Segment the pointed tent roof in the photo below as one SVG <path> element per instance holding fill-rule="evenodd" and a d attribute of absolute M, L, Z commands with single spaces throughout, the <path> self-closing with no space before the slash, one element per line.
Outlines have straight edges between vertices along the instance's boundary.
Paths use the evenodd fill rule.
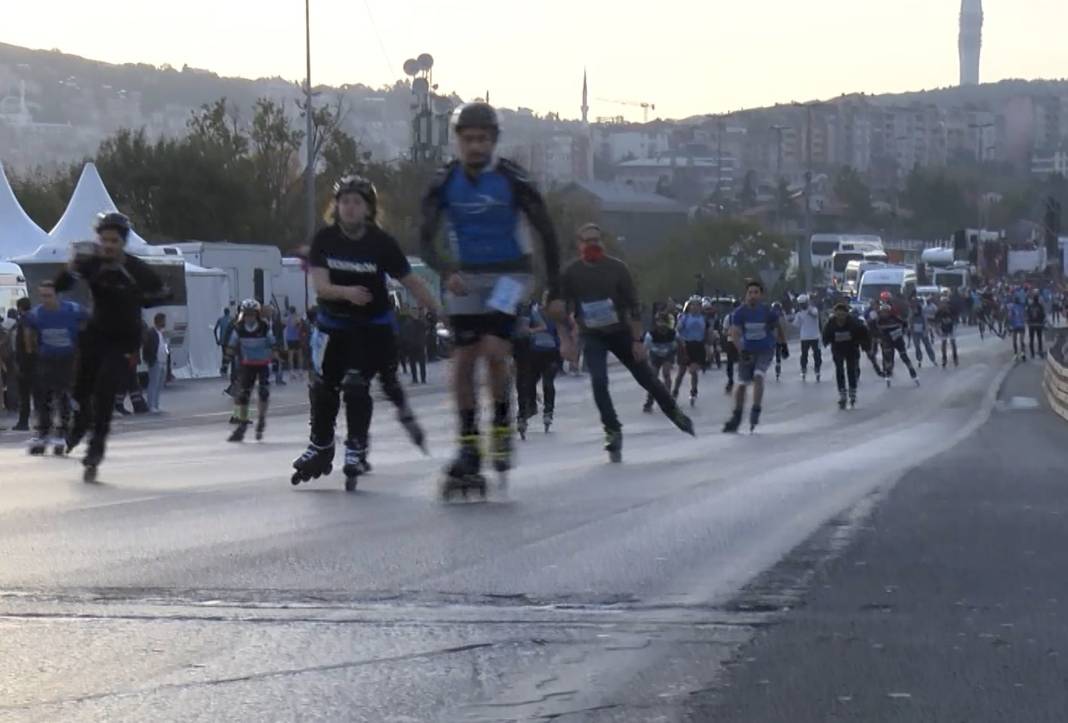
<path fill-rule="evenodd" d="M 93 223 L 97 214 L 118 211 L 94 164 L 90 162 L 86 164 L 66 209 L 58 222 L 48 235 L 52 244 L 68 244 L 94 238 Z M 156 253 L 136 231 L 131 231 L 127 243 L 127 250 L 142 255 Z"/>
<path fill-rule="evenodd" d="M 2 163 L 0 163 L 0 259 L 6 259 L 33 252 L 40 246 L 49 242 L 49 237 L 25 212 L 18 201 L 5 174 Z"/>

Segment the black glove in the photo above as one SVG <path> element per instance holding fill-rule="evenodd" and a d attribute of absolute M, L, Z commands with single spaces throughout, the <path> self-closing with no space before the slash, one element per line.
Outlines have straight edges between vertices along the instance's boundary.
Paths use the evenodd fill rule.
<path fill-rule="evenodd" d="M 790 353 L 788 344 L 781 344 L 780 346 L 781 354 L 781 358 L 785 360 L 789 358 Z"/>
<path fill-rule="evenodd" d="M 752 352 L 746 351 L 742 351 L 739 356 L 740 361 L 745 364 L 748 364 L 752 362 L 754 358 Z"/>

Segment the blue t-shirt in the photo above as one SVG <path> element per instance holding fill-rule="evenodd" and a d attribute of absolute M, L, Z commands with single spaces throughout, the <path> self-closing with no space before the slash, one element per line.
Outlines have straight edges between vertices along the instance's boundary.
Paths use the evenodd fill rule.
<path fill-rule="evenodd" d="M 780 321 L 780 315 L 764 304 L 753 307 L 744 304 L 733 311 L 730 324 L 741 329 L 742 351 L 756 352 L 773 351 L 777 343 L 777 331 Z"/>
<path fill-rule="evenodd" d="M 677 337 L 686 342 L 704 342 L 707 332 L 707 323 L 705 317 L 700 314 L 683 314 L 679 320 L 677 330 Z"/>
<path fill-rule="evenodd" d="M 1026 325 L 1026 311 L 1024 305 L 1018 302 L 1011 305 L 1009 309 L 1009 315 L 1010 326 L 1014 329 L 1024 329 Z"/>
<path fill-rule="evenodd" d="M 73 356 L 76 350 L 78 336 L 82 324 L 88 319 L 88 314 L 78 303 L 63 300 L 57 310 L 48 310 L 42 304 L 35 307 L 27 317 L 29 326 L 37 332 L 40 357 L 57 358 Z"/>
<path fill-rule="evenodd" d="M 541 350 L 553 350 L 559 348 L 559 336 L 555 324 L 544 315 L 538 305 L 531 308 L 531 320 L 532 326 L 545 326 L 546 330 L 537 332 L 532 335 L 532 343 L 535 348 Z"/>

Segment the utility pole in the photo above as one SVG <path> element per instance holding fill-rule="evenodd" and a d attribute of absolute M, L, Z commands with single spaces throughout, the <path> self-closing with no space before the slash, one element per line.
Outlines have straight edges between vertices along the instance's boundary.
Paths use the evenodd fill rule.
<path fill-rule="evenodd" d="M 725 123 L 721 118 L 718 122 L 717 157 L 717 178 L 716 197 L 719 198 L 722 190 L 723 170 L 723 135 Z"/>
<path fill-rule="evenodd" d="M 305 173 L 306 217 L 306 236 L 309 243 L 316 229 L 315 156 L 315 147 L 312 98 L 311 70 L 310 27 L 310 0 L 305 0 L 306 40 L 306 72 L 305 95 L 306 135 L 307 156 Z"/>
<path fill-rule="evenodd" d="M 804 193 L 805 201 L 804 224 L 805 232 L 800 244 L 800 264 L 803 276 L 806 293 L 812 289 L 812 282 L 811 235 L 812 231 L 811 205 L 812 165 L 812 130 L 813 122 L 812 118 L 813 110 L 812 105 L 805 106 L 807 111 L 805 188 Z"/>

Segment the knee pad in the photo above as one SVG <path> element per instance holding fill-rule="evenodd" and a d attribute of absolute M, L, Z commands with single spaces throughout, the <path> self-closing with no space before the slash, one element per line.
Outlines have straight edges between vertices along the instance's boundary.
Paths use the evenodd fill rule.
<path fill-rule="evenodd" d="M 309 395 L 309 399 L 312 404 L 324 400 L 328 401 L 336 396 L 338 392 L 337 388 L 329 385 L 325 382 L 321 376 L 313 374 L 308 387 Z"/>
<path fill-rule="evenodd" d="M 251 389 L 241 389 L 238 393 L 236 401 L 238 405 L 243 406 L 248 405 L 251 397 Z"/>
<path fill-rule="evenodd" d="M 341 384 L 342 396 L 346 403 L 359 399 L 369 397 L 369 385 L 361 373 L 357 371 L 350 371 L 345 374 Z"/>
<path fill-rule="evenodd" d="M 258 385 L 258 398 L 261 402 L 265 402 L 269 400 L 270 396 L 270 391 L 269 387 L 262 385 Z"/>

